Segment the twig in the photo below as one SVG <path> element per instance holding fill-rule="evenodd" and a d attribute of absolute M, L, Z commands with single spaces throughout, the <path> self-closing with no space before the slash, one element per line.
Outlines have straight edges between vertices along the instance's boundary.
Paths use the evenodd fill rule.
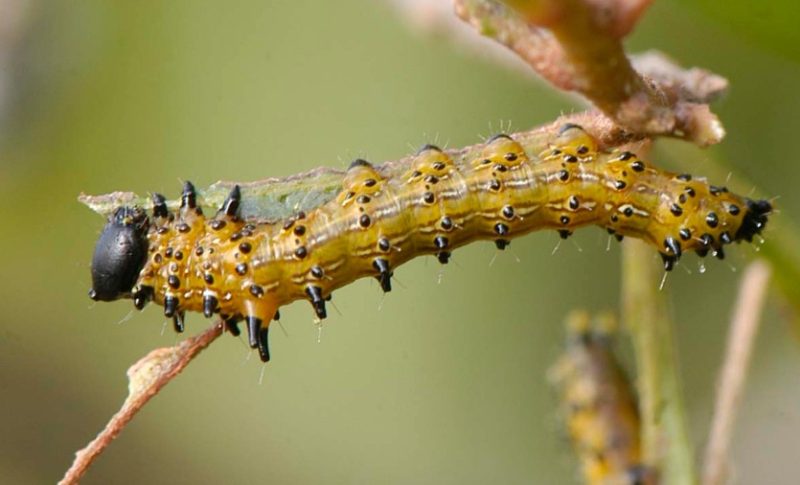
<path fill-rule="evenodd" d="M 696 482 L 691 441 L 689 437 L 682 395 L 672 324 L 666 313 L 666 291 L 659 291 L 658 282 L 659 278 L 650 248 L 640 241 L 624 241 L 623 246 L 623 316 L 632 338 L 637 364 L 642 431 L 643 463 L 658 469 L 664 483 L 670 483 L 691 485 Z"/>
<path fill-rule="evenodd" d="M 121 408 L 110 420 L 104 429 L 84 448 L 76 453 L 75 460 L 59 484 L 64 485 L 77 483 L 93 462 L 118 435 L 142 407 L 185 368 L 198 354 L 222 334 L 222 322 L 216 322 L 201 334 L 187 339 L 175 346 L 155 349 L 128 369 L 129 393 Z"/>
<path fill-rule="evenodd" d="M 742 393 L 766 295 L 771 271 L 770 267 L 765 261 L 757 260 L 748 266 L 742 278 L 736 306 L 732 319 L 724 362 L 720 375 L 717 396 L 708 445 L 706 449 L 703 476 L 703 484 L 708 485 L 717 485 L 725 483 L 728 467 L 729 450 L 733 434 L 738 407 Z"/>
<path fill-rule="evenodd" d="M 633 133 L 650 136 L 670 136 L 689 140 L 702 146 L 718 143 L 726 134 L 720 122 L 704 103 L 696 101 L 696 96 L 687 96 L 679 83 L 660 84 L 636 72 L 625 54 L 620 38 L 629 31 L 649 2 L 637 0 L 545 0 L 524 2 L 528 19 L 537 25 L 532 27 L 519 15 L 496 0 L 454 0 L 457 14 L 481 33 L 503 44 L 518 54 L 544 78 L 559 89 L 581 93 L 617 123 Z M 720 83 L 725 84 L 724 79 L 717 77 Z"/>

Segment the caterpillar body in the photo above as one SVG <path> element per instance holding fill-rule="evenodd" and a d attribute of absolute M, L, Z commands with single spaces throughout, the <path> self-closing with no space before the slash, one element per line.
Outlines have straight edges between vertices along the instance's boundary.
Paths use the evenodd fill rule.
<path fill-rule="evenodd" d="M 687 250 L 724 257 L 723 245 L 751 239 L 762 230 L 772 209 L 769 202 L 750 200 L 686 175 L 664 172 L 626 151 L 599 151 L 597 142 L 578 125 L 566 124 L 536 151 L 523 148 L 523 135 L 498 135 L 472 149 L 445 151 L 428 144 L 406 162 L 374 166 L 361 159 L 352 163 L 335 191 L 318 205 L 278 220 L 268 220 L 245 213 L 241 187 L 234 185 L 214 217 L 203 215 L 194 186 L 186 182 L 177 211 L 159 194 L 153 195 L 151 208 L 139 203 L 115 208 L 97 243 L 92 262 L 92 299 L 106 301 L 131 297 L 137 309 L 152 301 L 164 307 L 165 314 L 173 319 L 177 330 L 182 331 L 185 311 L 203 312 L 208 318 L 219 312 L 231 333 L 238 335 L 238 322 L 246 321 L 251 347 L 258 348 L 262 360 L 269 361 L 268 328 L 281 306 L 298 299 L 309 299 L 318 318 L 326 318 L 326 302 L 332 291 L 364 276 L 376 277 L 384 291 L 390 291 L 393 270 L 418 255 L 432 254 L 445 264 L 455 248 L 477 240 L 492 240 L 502 250 L 513 238 L 535 230 L 554 229 L 565 239 L 578 227 L 597 224 L 619 238 L 630 236 L 650 242 L 660 251 L 668 271 Z"/>
<path fill-rule="evenodd" d="M 566 351 L 549 373 L 550 380 L 556 387 L 561 401 L 566 423 L 573 447 L 580 461 L 585 483 L 593 485 L 656 485 L 657 477 L 654 469 L 643 464 L 640 435 L 641 424 L 636 401 L 631 384 L 618 362 L 613 352 L 614 320 L 610 315 L 598 315 L 592 319 L 587 312 L 575 311 L 567 317 L 568 336 Z"/>

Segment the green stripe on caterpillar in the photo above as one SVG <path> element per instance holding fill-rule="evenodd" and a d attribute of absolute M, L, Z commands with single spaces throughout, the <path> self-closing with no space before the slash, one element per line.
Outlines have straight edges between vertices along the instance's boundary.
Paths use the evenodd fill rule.
<path fill-rule="evenodd" d="M 246 321 L 251 347 L 258 348 L 263 361 L 269 360 L 268 328 L 281 306 L 299 299 L 309 299 L 318 318 L 326 318 L 326 301 L 334 290 L 364 276 L 376 277 L 384 291 L 390 291 L 392 273 L 399 265 L 419 255 L 432 254 L 445 264 L 455 248 L 479 240 L 493 240 L 500 250 L 513 238 L 536 230 L 553 229 L 566 239 L 576 228 L 597 224 L 618 237 L 629 236 L 647 241 L 658 249 L 668 271 L 687 250 L 724 258 L 723 245 L 751 239 L 763 229 L 772 208 L 769 202 L 750 200 L 686 175 L 666 172 L 625 151 L 600 152 L 595 140 L 577 125 L 568 124 L 534 151 L 525 149 L 523 135 L 499 135 L 474 148 L 444 151 L 428 144 L 406 161 L 375 166 L 363 160 L 354 161 L 332 191 L 294 214 L 276 218 L 259 217 L 235 184 L 213 217 L 205 217 L 195 188 L 187 182 L 176 212 L 162 196 L 155 194 L 150 214 L 140 204 L 116 207 L 97 243 L 92 262 L 92 299 L 106 301 L 131 297 L 138 309 L 150 301 L 162 305 L 178 331 L 182 330 L 185 311 L 203 312 L 208 318 L 218 312 L 231 332 L 238 335 L 238 322 Z"/>

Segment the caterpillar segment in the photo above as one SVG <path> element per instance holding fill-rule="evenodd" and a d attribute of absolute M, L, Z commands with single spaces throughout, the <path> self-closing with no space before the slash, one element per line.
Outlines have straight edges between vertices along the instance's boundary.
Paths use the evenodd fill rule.
<path fill-rule="evenodd" d="M 432 255 L 445 265 L 454 249 L 477 240 L 490 240 L 503 250 L 513 238 L 537 230 L 555 230 L 564 238 L 582 226 L 597 225 L 621 239 L 624 235 L 644 240 L 657 247 L 669 271 L 685 252 L 724 257 L 723 246 L 743 240 L 749 241 L 763 230 L 772 208 L 768 201 L 748 199 L 684 174 L 675 174 L 661 170 L 627 151 L 599 152 L 596 141 L 577 125 L 566 125 L 542 148 L 526 150 L 514 136 L 498 135 L 472 150 L 448 151 L 427 144 L 404 165 L 391 162 L 377 167 L 359 158 L 344 172 L 339 193 L 322 204 L 278 221 L 241 216 L 242 190 L 235 185 L 212 218 L 203 214 L 194 185 L 185 183 L 177 210 L 171 212 L 165 197 L 154 193 L 150 210 L 135 206 L 119 206 L 110 217 L 96 245 L 92 263 L 92 299 L 106 301 L 129 297 L 140 310 L 150 301 L 162 306 L 179 331 L 184 330 L 185 312 L 202 312 L 207 318 L 219 314 L 229 332 L 237 336 L 239 322 L 246 323 L 249 344 L 268 360 L 268 329 L 280 306 L 302 298 L 309 301 L 318 319 L 325 319 L 332 291 L 366 275 L 376 278 L 383 292 L 390 292 L 393 272 L 401 264 L 419 255 Z"/>

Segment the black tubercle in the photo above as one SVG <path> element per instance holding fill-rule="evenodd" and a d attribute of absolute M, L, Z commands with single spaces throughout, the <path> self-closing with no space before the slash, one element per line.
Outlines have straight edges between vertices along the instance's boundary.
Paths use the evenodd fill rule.
<path fill-rule="evenodd" d="M 196 194 L 196 190 L 194 186 L 189 180 L 184 183 L 181 199 L 181 208 L 186 207 L 192 209 L 196 208 L 197 203 Z"/>
<path fill-rule="evenodd" d="M 174 328 L 177 333 L 183 333 L 185 328 L 184 322 L 185 320 L 185 312 L 181 311 L 176 313 L 173 317 L 173 322 Z"/>
<path fill-rule="evenodd" d="M 253 316 L 249 316 L 244 320 L 246 320 L 248 332 L 248 343 L 251 348 L 257 348 L 259 345 L 259 339 L 261 328 L 263 323 L 261 319 Z"/>
<path fill-rule="evenodd" d="M 210 318 L 217 311 L 218 307 L 218 299 L 212 295 L 208 294 L 203 296 L 203 313 L 206 318 Z"/>
<path fill-rule="evenodd" d="M 88 296 L 97 301 L 111 301 L 131 296 L 131 291 L 146 260 L 148 247 L 146 235 L 149 222 L 145 214 L 140 208 L 118 207 L 104 228 L 95 246 L 91 264 L 92 286 Z"/>
<path fill-rule="evenodd" d="M 241 200 L 241 193 L 239 185 L 234 185 L 234 186 L 226 198 L 220 210 L 223 213 L 228 216 L 233 217 L 237 216 Z"/>
<path fill-rule="evenodd" d="M 432 144 L 425 144 L 417 151 L 417 155 L 421 154 L 427 151 L 431 150 L 439 152 L 443 151 L 437 146 Z"/>
<path fill-rule="evenodd" d="M 770 202 L 766 200 L 756 200 L 746 199 L 746 206 L 747 208 L 743 218 L 742 223 L 735 235 L 735 241 L 744 240 L 751 242 L 753 237 L 762 232 L 768 220 L 768 215 L 772 212 L 773 208 Z"/>
<path fill-rule="evenodd" d="M 500 139 L 503 139 L 512 140 L 514 139 L 510 136 L 506 134 L 502 133 L 498 133 L 489 138 L 486 142 L 486 144 L 489 144 Z"/>
<path fill-rule="evenodd" d="M 391 285 L 391 278 L 393 274 L 390 268 L 388 261 L 382 258 L 376 258 L 373 262 L 373 266 L 379 274 L 376 278 L 379 282 L 381 287 L 384 292 L 390 292 L 392 288 Z"/>
<path fill-rule="evenodd" d="M 358 158 L 353 161 L 348 168 L 348 169 L 352 169 L 356 167 L 372 167 L 371 163 L 363 159 Z"/>
<path fill-rule="evenodd" d="M 310 300 L 317 316 L 320 319 L 325 319 L 327 315 L 325 304 L 325 301 L 322 294 L 322 290 L 320 287 L 311 285 L 306 288 L 306 293 Z"/>
<path fill-rule="evenodd" d="M 259 354 L 261 361 L 266 363 L 270 360 L 269 343 L 268 335 L 269 333 L 269 327 L 262 327 L 259 334 L 258 345 Z"/>
<path fill-rule="evenodd" d="M 159 217 L 168 217 L 168 210 L 165 197 L 161 194 L 157 193 L 152 194 L 153 210 L 153 216 L 158 218 Z"/>
<path fill-rule="evenodd" d="M 133 296 L 134 306 L 139 310 L 143 309 L 147 302 L 153 299 L 154 293 L 154 288 L 150 286 L 141 286 L 138 290 L 134 292 Z"/>

